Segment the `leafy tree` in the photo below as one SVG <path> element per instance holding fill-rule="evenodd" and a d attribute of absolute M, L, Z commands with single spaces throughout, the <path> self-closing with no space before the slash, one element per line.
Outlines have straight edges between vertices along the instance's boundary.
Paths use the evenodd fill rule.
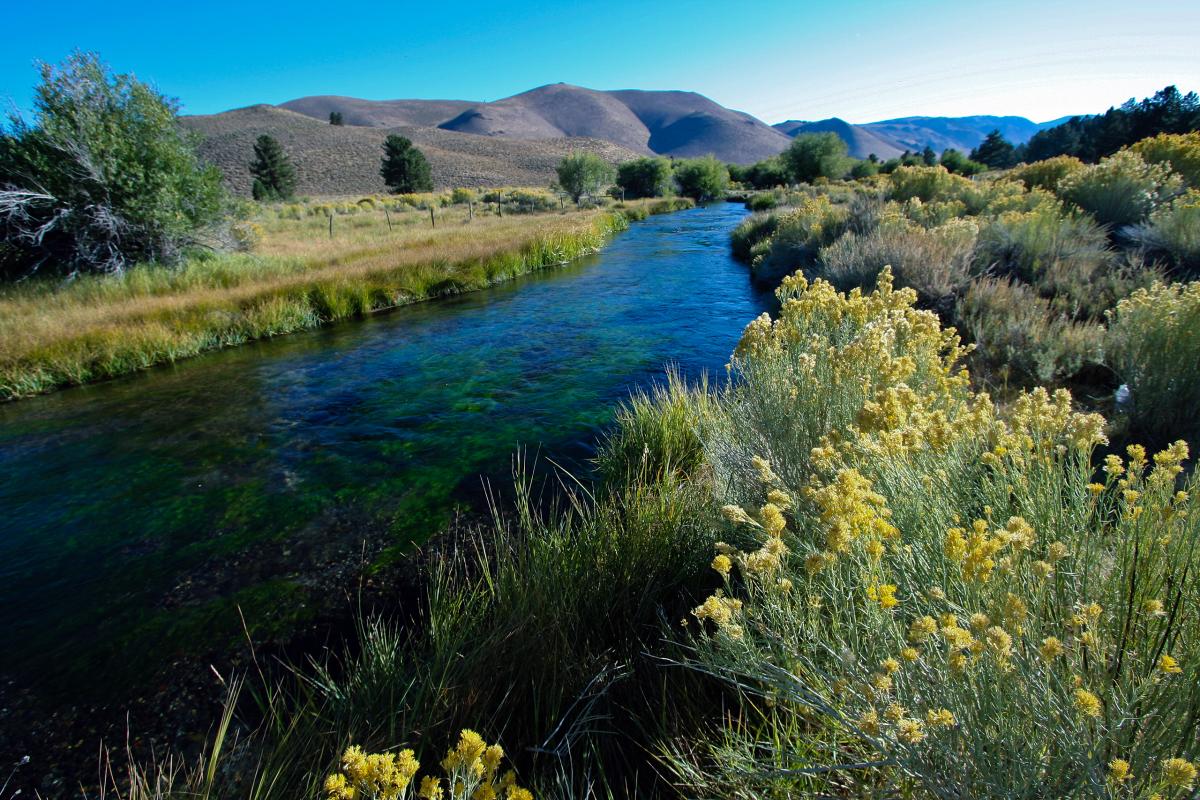
<path fill-rule="evenodd" d="M 94 53 L 76 52 L 58 66 L 40 64 L 41 83 L 35 90 L 32 125 L 15 115 L 0 133 L 0 274 L 15 278 L 42 269 L 71 274 L 84 271 L 117 272 L 140 260 L 174 261 L 188 245 L 217 244 L 226 205 L 218 169 L 200 163 L 189 137 L 177 123 L 178 104 L 130 75 L 115 75 Z"/>
<path fill-rule="evenodd" d="M 801 134 L 796 136 L 782 155 L 783 162 L 787 165 L 792 179 L 797 182 L 812 182 L 819 178 L 839 178 L 846 174 L 852 165 L 847 145 L 835 132 Z"/>
<path fill-rule="evenodd" d="M 790 184 L 790 171 L 780 156 L 774 156 L 749 166 L 729 165 L 730 178 L 740 183 L 747 184 L 757 189 L 769 189 Z"/>
<path fill-rule="evenodd" d="M 866 178 L 875 175 L 879 172 L 880 168 L 878 164 L 869 160 L 856 160 L 850 170 L 850 177 L 857 179 Z"/>
<path fill-rule="evenodd" d="M 583 196 L 597 196 L 607 184 L 612 182 L 615 174 L 612 166 L 595 154 L 587 152 L 573 152 L 564 157 L 557 168 L 558 183 L 567 194 L 578 204 Z"/>
<path fill-rule="evenodd" d="M 662 157 L 636 159 L 620 164 L 617 169 L 616 182 L 627 198 L 661 197 L 670 193 L 672 186 L 673 168 L 669 159 Z"/>
<path fill-rule="evenodd" d="M 677 163 L 675 169 L 675 178 L 680 194 L 690 197 L 698 202 L 705 202 L 723 197 L 728 189 L 729 183 L 729 173 L 725 164 L 712 156 L 684 160 Z"/>
<path fill-rule="evenodd" d="M 250 172 L 254 179 L 252 189 L 254 199 L 262 201 L 289 200 L 294 197 L 296 181 L 295 171 L 281 145 L 271 136 L 264 134 L 259 136 L 254 146 L 255 159 L 250 166 Z"/>
<path fill-rule="evenodd" d="M 433 185 L 430 165 L 422 152 L 407 138 L 393 134 L 385 139 L 381 170 L 381 175 L 389 188 L 396 193 L 410 193 L 432 191 Z"/>
<path fill-rule="evenodd" d="M 925 165 L 930 166 L 936 165 L 938 162 L 938 156 L 930 145 L 926 145 L 921 154 L 922 161 Z"/>
<path fill-rule="evenodd" d="M 344 126 L 344 121 L 342 112 L 336 111 L 331 111 L 329 115 L 329 124 L 335 126 Z"/>
<path fill-rule="evenodd" d="M 1005 139 L 998 130 L 992 130 L 985 138 L 969 155 L 970 160 L 983 164 L 992 169 L 1001 169 L 1015 166 L 1017 159 L 1016 150 L 1012 144 Z"/>
<path fill-rule="evenodd" d="M 950 172 L 968 177 L 986 171 L 987 165 L 971 160 L 957 149 L 949 148 L 942 153 L 939 163 Z"/>

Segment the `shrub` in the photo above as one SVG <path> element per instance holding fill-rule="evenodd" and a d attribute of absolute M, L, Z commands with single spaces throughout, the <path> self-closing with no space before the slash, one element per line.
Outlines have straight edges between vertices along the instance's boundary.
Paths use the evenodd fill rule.
<path fill-rule="evenodd" d="M 215 236 L 225 208 L 219 170 L 201 164 L 177 119 L 178 105 L 130 75 L 115 75 L 93 54 L 75 53 L 60 66 L 40 65 L 42 84 L 35 89 L 33 126 L 16 119 L 9 131 L 0 131 L 0 232 L 4 244 L 0 252 L 0 277 L 21 277 L 40 270 L 69 274 L 80 272 L 117 272 L 142 259 L 175 262 L 189 245 L 219 243 Z"/>
<path fill-rule="evenodd" d="M 775 233 L 779 222 L 779 215 L 775 213 L 758 213 L 744 219 L 734 230 L 731 235 L 731 247 L 733 256 L 739 260 L 750 262 L 755 254 L 754 249 L 760 245 L 768 244 L 771 236 Z M 761 250 L 765 253 L 765 247 Z"/>
<path fill-rule="evenodd" d="M 671 161 L 663 157 L 637 159 L 620 164 L 617 169 L 616 184 L 623 192 L 626 199 L 667 196 L 671 192 L 673 175 Z"/>
<path fill-rule="evenodd" d="M 680 193 L 698 202 L 704 202 L 721 198 L 725 195 L 729 184 L 729 174 L 726 165 L 712 156 L 678 161 L 675 168 L 675 179 Z"/>
<path fill-rule="evenodd" d="M 1148 163 L 1166 165 L 1173 172 L 1181 177 L 1185 185 L 1193 189 L 1200 190 L 1200 130 L 1184 134 L 1160 134 L 1152 138 L 1142 140 L 1132 145 L 1130 149 Z"/>
<path fill-rule="evenodd" d="M 473 202 L 477 199 L 477 194 L 473 189 L 459 187 L 452 190 L 450 197 L 451 204 L 465 204 Z"/>
<path fill-rule="evenodd" d="M 768 282 L 776 280 L 796 270 L 811 264 L 820 248 L 842 234 L 849 219 L 849 213 L 845 208 L 834 205 L 823 195 L 802 202 L 799 206 L 781 211 L 765 255 L 754 263 L 754 273 L 757 279 Z"/>
<path fill-rule="evenodd" d="M 1055 193 L 1063 179 L 1086 168 L 1084 163 L 1073 156 L 1064 155 L 1017 166 L 1006 174 L 1007 179 L 1021 182 L 1028 189 L 1040 188 Z"/>
<path fill-rule="evenodd" d="M 901 166 L 890 174 L 888 181 L 890 199 L 904 201 L 916 198 L 924 202 L 935 201 L 945 201 L 959 199 L 960 194 L 971 187 L 971 182 L 962 176 L 953 175 L 942 166 Z"/>
<path fill-rule="evenodd" d="M 1178 192 L 1180 184 L 1179 178 L 1171 174 L 1169 168 L 1161 164 L 1149 164 L 1137 154 L 1129 150 L 1119 152 L 1103 160 L 1098 164 L 1070 174 L 1060 181 L 1058 191 L 1059 196 L 1093 215 L 1101 224 L 1115 226 L 1131 225 L 1144 220 L 1155 207 Z"/>
<path fill-rule="evenodd" d="M 972 284 L 959 305 L 958 313 L 964 329 L 971 337 L 977 348 L 976 355 L 994 371 L 1013 374 L 1024 385 L 1065 381 L 1076 375 L 1084 366 L 1102 362 L 1104 328 L 1097 323 L 1077 323 L 1052 308 L 1050 302 L 1025 285 L 1002 279 L 983 279 Z"/>
<path fill-rule="evenodd" d="M 936 227 L 964 215 L 967 206 L 960 200 L 938 201 L 924 203 L 917 197 L 902 204 L 903 215 L 926 228 Z"/>
<path fill-rule="evenodd" d="M 749 210 L 756 212 L 766 211 L 776 208 L 779 204 L 779 196 L 773 192 L 764 192 L 753 195 L 746 203 Z"/>
<path fill-rule="evenodd" d="M 1152 212 L 1147 222 L 1133 229 L 1131 237 L 1152 255 L 1164 257 L 1175 269 L 1191 274 L 1200 273 L 1200 191 L 1194 190 L 1178 198 L 1169 205 Z"/>
<path fill-rule="evenodd" d="M 559 186 L 578 204 L 583 196 L 593 197 L 599 195 L 604 187 L 613 181 L 615 173 L 613 166 L 593 153 L 585 152 L 574 152 L 564 157 L 556 169 Z"/>
<path fill-rule="evenodd" d="M 723 538 L 754 537 L 751 547 L 717 546 L 713 594 L 693 610 L 685 659 L 701 674 L 713 676 L 731 693 L 725 726 L 702 745 L 667 745 L 679 781 L 698 797 L 881 796 L 982 797 L 1105 797 L 1114 784 L 1135 797 L 1169 786 L 1183 797 L 1198 750 L 1190 719 L 1200 697 L 1194 674 L 1200 653 L 1200 623 L 1186 608 L 1200 601 L 1200 585 L 1188 578 L 1200 565 L 1197 481 L 1175 494 L 1187 447 L 1181 443 L 1158 455 L 1149 470 L 1145 450 L 1130 447 L 1128 462 L 1114 455 L 1098 483 L 1090 455 L 1103 440 L 1103 418 L 1072 413 L 1068 392 L 1022 394 L 1004 414 L 955 370 L 956 338 L 883 281 L 875 296 L 839 298 L 823 286 L 793 282 L 783 293 L 780 321 L 754 323 L 743 338 L 735 367 L 740 385 L 709 452 L 728 521 Z"/>
<path fill-rule="evenodd" d="M 1077 273 L 1085 279 L 1098 269 L 1111 262 L 1112 256 L 1107 246 L 1107 234 L 1090 217 L 1077 213 L 1069 213 L 1054 207 L 1046 207 L 1030 212 L 1006 212 L 984 224 L 980 230 L 977 255 L 981 265 L 1001 274 L 1014 275 L 1026 283 L 1037 283 L 1053 266 Z"/>
<path fill-rule="evenodd" d="M 987 171 L 988 165 L 972 160 L 958 150 L 951 148 L 944 151 L 940 158 L 939 163 L 952 173 L 968 177 Z"/>
<path fill-rule="evenodd" d="M 781 186 L 787 186 L 790 182 L 790 174 L 788 166 L 780 156 L 774 156 L 751 166 L 746 173 L 746 178 L 755 189 L 770 189 Z"/>
<path fill-rule="evenodd" d="M 1109 326 L 1106 342 L 1106 356 L 1109 364 L 1129 389 L 1134 429 L 1158 441 L 1166 441 L 1175 436 L 1200 430 L 1195 413 L 1200 406 L 1200 385 L 1196 373 L 1200 358 L 1200 282 L 1171 285 L 1157 283 L 1148 289 L 1140 289 L 1121 301 L 1109 315 Z"/>
<path fill-rule="evenodd" d="M 798 134 L 781 156 L 793 181 L 811 183 L 820 178 L 834 179 L 843 177 L 849 170 L 852 164 L 846 143 L 835 132 Z"/>
<path fill-rule="evenodd" d="M 855 180 L 869 178 L 879 173 L 879 167 L 877 163 L 866 160 L 855 160 L 849 171 L 849 176 Z"/>
<path fill-rule="evenodd" d="M 948 312 L 955 297 L 971 279 L 974 260 L 974 246 L 977 229 L 972 221 L 957 220 L 932 229 L 924 229 L 901 220 L 880 225 L 864 235 L 849 233 L 820 251 L 817 268 L 819 275 L 841 290 L 848 290 L 857 287 L 870 288 L 876 276 L 886 267 L 890 266 L 898 284 L 915 290 L 924 303 Z"/>

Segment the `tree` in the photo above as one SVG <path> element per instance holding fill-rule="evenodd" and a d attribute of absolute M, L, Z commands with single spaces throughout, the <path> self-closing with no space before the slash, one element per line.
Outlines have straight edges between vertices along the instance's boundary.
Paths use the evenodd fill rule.
<path fill-rule="evenodd" d="M 662 157 L 640 158 L 620 164 L 617 169 L 616 183 L 627 198 L 661 197 L 669 194 L 672 188 L 673 169 L 669 159 Z"/>
<path fill-rule="evenodd" d="M 335 126 L 343 126 L 344 124 L 343 114 L 338 111 L 331 111 L 329 115 L 329 124 Z"/>
<path fill-rule="evenodd" d="M 921 158 L 926 166 L 932 166 L 938 164 L 938 156 L 930 145 L 926 145 L 921 154 Z"/>
<path fill-rule="evenodd" d="M 729 184 L 729 171 L 724 163 L 710 155 L 700 158 L 684 160 L 675 165 L 675 178 L 680 193 L 699 202 L 714 200 L 724 196 Z"/>
<path fill-rule="evenodd" d="M 432 191 L 433 187 L 430 165 L 422 152 L 407 138 L 393 134 L 387 137 L 384 143 L 384 154 L 381 166 L 381 175 L 389 188 L 396 193 L 408 193 Z"/>
<path fill-rule="evenodd" d="M 849 175 L 855 179 L 863 179 L 878 174 L 879 170 L 879 165 L 875 162 L 869 160 L 856 160 L 850 170 Z"/>
<path fill-rule="evenodd" d="M 259 136 L 254 146 L 255 159 L 250 166 L 250 172 L 253 178 L 252 193 L 255 200 L 263 201 L 290 200 L 294 196 L 296 180 L 295 170 L 279 142 L 269 135 L 264 134 Z"/>
<path fill-rule="evenodd" d="M 942 153 L 939 163 L 950 172 L 968 177 L 982 172 L 987 169 L 986 165 L 969 159 L 960 151 L 950 147 Z"/>
<path fill-rule="evenodd" d="M 612 166 L 595 154 L 587 152 L 573 152 L 564 157 L 557 168 L 558 183 L 577 205 L 583 196 L 598 196 L 604 187 L 613 181 L 615 173 Z"/>
<path fill-rule="evenodd" d="M 992 130 L 978 146 L 972 150 L 969 156 L 970 160 L 981 163 L 992 169 L 1001 169 L 1013 166 L 1017 163 L 1015 147 L 1003 137 L 998 130 Z"/>
<path fill-rule="evenodd" d="M 795 137 L 781 156 L 794 181 L 811 183 L 819 178 L 839 178 L 845 175 L 852 165 L 847 145 L 835 132 L 801 134 Z"/>
<path fill-rule="evenodd" d="M 94 53 L 76 52 L 58 66 L 40 64 L 41 83 L 35 90 L 32 125 L 15 115 L 0 135 L 0 274 L 15 278 L 43 269 L 69 274 L 85 271 L 116 272 L 139 260 L 175 261 L 188 246 L 217 244 L 226 207 L 220 171 L 199 161 L 190 138 L 177 122 L 178 104 L 130 75 L 115 75 Z"/>

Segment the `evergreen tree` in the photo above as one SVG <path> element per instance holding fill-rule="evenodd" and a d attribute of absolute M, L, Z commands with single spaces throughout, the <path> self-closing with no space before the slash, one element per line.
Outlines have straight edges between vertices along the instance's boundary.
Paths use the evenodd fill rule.
<path fill-rule="evenodd" d="M 921 154 L 921 157 L 925 165 L 930 166 L 936 165 L 938 162 L 938 156 L 930 145 L 926 145 Z"/>
<path fill-rule="evenodd" d="M 414 146 L 409 139 L 394 134 L 388 136 L 384 143 L 384 154 L 381 167 L 381 175 L 389 188 L 396 193 L 409 193 L 431 191 L 433 187 L 430 165 L 422 152 Z"/>
<path fill-rule="evenodd" d="M 992 169 L 1001 169 L 1013 166 L 1017 163 L 1015 147 L 1003 137 L 998 130 L 994 130 L 989 133 L 981 144 L 970 152 L 969 159 L 984 164 Z"/>
<path fill-rule="evenodd" d="M 342 113 L 338 111 L 331 111 L 329 115 L 329 125 L 342 126 L 344 122 Z"/>
<path fill-rule="evenodd" d="M 290 200 L 294 195 L 296 180 L 295 171 L 281 145 L 271 136 L 262 134 L 254 145 L 255 160 L 250 167 L 250 172 L 254 179 L 252 190 L 253 198 L 261 201 Z"/>

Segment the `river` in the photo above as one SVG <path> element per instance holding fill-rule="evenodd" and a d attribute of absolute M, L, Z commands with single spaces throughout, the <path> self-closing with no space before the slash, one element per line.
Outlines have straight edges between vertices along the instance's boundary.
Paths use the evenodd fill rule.
<path fill-rule="evenodd" d="M 582 472 L 614 406 L 636 388 L 660 379 L 668 362 L 693 378 L 706 371 L 719 378 L 742 328 L 770 302 L 729 255 L 728 234 L 747 212 L 735 204 L 719 204 L 637 222 L 597 256 L 487 290 L 207 355 L 113 381 L 0 406 L 0 620 L 6 644 L 0 651 L 0 670 L 17 692 L 118 705 L 128 687 L 196 646 L 242 635 L 240 609 L 256 636 L 284 635 L 316 612 L 312 594 L 339 580 L 347 564 L 402 558 L 412 547 L 445 527 L 456 507 L 479 510 L 482 480 L 504 484 L 514 452 L 521 447 Z"/>

